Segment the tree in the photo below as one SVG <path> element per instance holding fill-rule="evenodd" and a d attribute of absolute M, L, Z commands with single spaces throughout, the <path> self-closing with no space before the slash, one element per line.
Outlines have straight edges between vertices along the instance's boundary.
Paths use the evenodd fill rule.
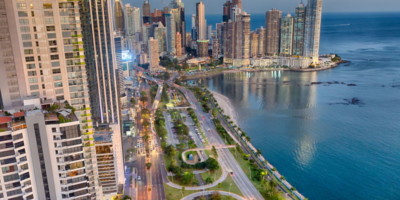
<path fill-rule="evenodd" d="M 173 164 L 172 164 L 168 167 L 168 171 L 169 171 L 175 174 L 181 174 L 181 170 L 182 171 L 180 167 Z"/>
<path fill-rule="evenodd" d="M 151 168 L 152 164 L 153 163 L 146 163 L 146 168 L 149 169 Z"/>
<path fill-rule="evenodd" d="M 206 168 L 207 168 L 212 171 L 219 169 L 219 165 L 218 161 L 213 158 L 208 158 L 205 162 L 205 164 Z"/>
<path fill-rule="evenodd" d="M 214 192 L 211 196 L 210 200 L 222 200 L 222 197 L 220 193 L 218 192 Z"/>
<path fill-rule="evenodd" d="M 215 146 L 212 146 L 212 150 L 213 154 L 215 157 L 216 159 L 218 156 L 218 154 L 216 149 Z"/>
<path fill-rule="evenodd" d="M 176 150 L 174 146 L 172 145 L 168 145 L 165 149 L 164 151 L 167 156 L 171 157 L 175 157 L 176 155 Z"/>
<path fill-rule="evenodd" d="M 195 177 L 193 173 L 189 172 L 184 172 L 181 180 L 183 184 L 188 185 L 193 183 L 194 179 L 194 177 Z"/>
<path fill-rule="evenodd" d="M 145 102 L 149 101 L 148 100 L 148 97 L 146 96 L 142 96 L 141 98 L 140 96 L 140 101 Z"/>
<path fill-rule="evenodd" d="M 210 184 L 214 182 L 213 178 L 209 176 L 209 177 L 206 178 L 205 181 L 206 184 Z"/>

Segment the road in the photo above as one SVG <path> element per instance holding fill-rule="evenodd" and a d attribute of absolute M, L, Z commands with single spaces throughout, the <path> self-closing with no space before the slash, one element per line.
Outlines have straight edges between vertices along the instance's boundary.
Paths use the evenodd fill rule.
<path fill-rule="evenodd" d="M 238 187 L 241 191 L 245 198 L 250 199 L 258 199 L 256 200 L 264 199 L 259 192 L 251 182 L 229 150 L 225 149 L 218 149 L 219 160 L 222 168 L 230 170 L 233 172 L 232 178 Z M 210 114 L 202 112 L 202 109 L 193 93 L 187 89 L 182 87 L 178 87 L 190 102 L 198 117 L 202 122 L 203 129 L 207 133 L 205 133 L 211 145 L 224 145 L 225 143 L 219 135 L 216 130 L 213 122 L 212 122 Z"/>
<path fill-rule="evenodd" d="M 151 194 L 152 192 L 151 198 L 153 199 L 162 200 L 166 199 L 165 194 L 164 187 L 164 183 L 167 182 L 167 172 L 164 165 L 164 161 L 162 156 L 163 155 L 158 153 L 152 155 L 152 165 L 150 169 L 151 173 L 152 183 L 151 189 L 152 187 Z"/>
<path fill-rule="evenodd" d="M 138 177 L 140 176 L 141 181 L 137 180 L 137 200 L 148 200 L 147 183 L 146 171 L 145 160 L 145 156 L 139 156 L 136 162 Z"/>

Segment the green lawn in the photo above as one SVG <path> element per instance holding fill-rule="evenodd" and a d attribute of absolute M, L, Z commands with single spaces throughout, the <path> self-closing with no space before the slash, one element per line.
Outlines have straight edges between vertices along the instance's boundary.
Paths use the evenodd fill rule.
<path fill-rule="evenodd" d="M 222 169 L 220 167 L 219 169 L 214 171 L 215 172 L 208 171 L 204 173 L 202 173 L 200 174 L 203 180 L 205 181 L 207 177 L 212 177 L 213 181 L 215 181 L 219 179 L 221 177 L 222 173 Z"/>
<path fill-rule="evenodd" d="M 209 189 L 207 190 L 218 190 L 231 192 L 239 195 L 243 195 L 242 194 L 240 190 L 234 182 L 230 175 L 228 175 L 228 176 L 223 182 L 216 186 Z"/>
<path fill-rule="evenodd" d="M 174 188 L 169 186 L 170 185 L 164 184 L 164 188 L 167 200 L 178 200 L 185 196 L 194 193 L 199 191 L 189 191 L 185 190 L 185 191 Z"/>
<path fill-rule="evenodd" d="M 250 165 L 249 161 L 243 159 L 241 153 L 237 152 L 236 149 L 230 149 L 230 150 L 232 154 L 235 158 L 237 162 L 238 162 L 242 169 L 249 178 L 250 180 L 257 189 L 257 190 L 261 191 L 262 189 L 261 182 L 253 180 L 252 179 L 250 176 L 251 174 Z"/>
<path fill-rule="evenodd" d="M 169 186 L 170 185 L 164 184 L 165 191 L 166 197 L 167 200 L 178 200 L 187 195 L 201 191 L 201 190 L 194 191 L 182 190 L 177 189 Z M 242 194 L 239 189 L 236 185 L 233 180 L 229 175 L 225 180 L 225 181 L 218 185 L 214 187 L 205 190 L 213 190 L 230 191 L 239 195 L 243 195 Z M 224 197 L 221 199 L 225 200 L 229 200 L 232 198 Z"/>

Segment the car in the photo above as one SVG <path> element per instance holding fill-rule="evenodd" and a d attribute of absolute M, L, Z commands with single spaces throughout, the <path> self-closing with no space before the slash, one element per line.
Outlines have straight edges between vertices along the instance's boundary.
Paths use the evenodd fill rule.
<path fill-rule="evenodd" d="M 141 181 L 141 177 L 139 175 L 137 178 L 138 181 Z"/>

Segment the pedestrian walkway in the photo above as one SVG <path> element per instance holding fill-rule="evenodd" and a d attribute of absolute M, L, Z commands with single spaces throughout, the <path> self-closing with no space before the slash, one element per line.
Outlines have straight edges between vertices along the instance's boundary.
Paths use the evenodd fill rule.
<path fill-rule="evenodd" d="M 234 199 L 241 200 L 245 200 L 245 198 L 241 196 L 234 193 L 223 191 L 215 190 L 212 190 L 208 191 L 204 191 L 193 193 L 182 198 L 181 200 L 193 200 L 194 198 L 203 196 L 207 195 L 211 195 L 216 192 L 220 193 L 221 195 L 233 197 Z"/>
<path fill-rule="evenodd" d="M 207 185 L 198 186 L 182 186 L 169 181 L 166 184 L 174 188 L 181 190 L 183 188 L 181 187 L 185 187 L 185 190 L 202 190 L 214 187 L 218 185 L 218 184 L 223 182 L 226 178 L 228 176 L 228 172 L 227 171 L 223 169 L 222 172 L 222 174 L 220 178 L 212 183 Z"/>

